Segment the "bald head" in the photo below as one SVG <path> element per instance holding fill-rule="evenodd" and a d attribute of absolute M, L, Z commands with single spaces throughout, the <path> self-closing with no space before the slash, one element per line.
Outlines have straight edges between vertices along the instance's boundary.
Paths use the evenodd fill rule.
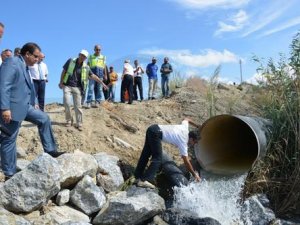
<path fill-rule="evenodd" d="M 4 24 L 0 22 L 0 39 L 1 39 L 4 33 Z"/>

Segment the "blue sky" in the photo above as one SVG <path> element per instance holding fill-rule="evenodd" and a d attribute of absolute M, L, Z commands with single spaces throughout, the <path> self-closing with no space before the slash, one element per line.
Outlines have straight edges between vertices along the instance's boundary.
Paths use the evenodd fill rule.
<path fill-rule="evenodd" d="M 271 0 L 265 1 L 255 0 L 136 0 L 118 1 L 114 0 L 104 1 L 95 0 L 75 1 L 58 0 L 44 1 L 33 0 L 21 1 L 11 0 L 1 2 L 0 21 L 5 24 L 5 32 L 0 44 L 0 49 L 8 48 L 13 49 L 28 42 L 35 42 L 39 44 L 46 56 L 45 62 L 47 63 L 49 71 L 49 82 L 47 87 L 46 98 L 62 98 L 62 92 L 58 87 L 59 80 L 63 65 L 68 58 L 76 57 L 81 49 L 87 49 L 91 54 L 95 44 L 102 44 L 102 54 L 107 56 L 108 65 L 114 65 L 117 71 L 121 71 L 121 67 L 124 59 L 128 58 L 132 61 L 137 58 L 141 60 L 143 67 L 151 60 L 152 56 L 156 56 L 160 67 L 163 56 L 168 56 L 176 71 L 185 77 L 196 75 L 205 78 L 209 77 L 218 65 L 222 65 L 220 80 L 225 82 L 232 81 L 239 83 L 240 79 L 239 60 L 243 61 L 243 79 L 248 80 L 255 76 L 257 66 L 251 59 L 254 54 L 265 58 L 278 57 L 278 53 L 289 54 L 289 46 L 293 37 L 300 28 L 300 21 L 299 0 Z M 147 83 L 146 77 L 143 83 Z"/>

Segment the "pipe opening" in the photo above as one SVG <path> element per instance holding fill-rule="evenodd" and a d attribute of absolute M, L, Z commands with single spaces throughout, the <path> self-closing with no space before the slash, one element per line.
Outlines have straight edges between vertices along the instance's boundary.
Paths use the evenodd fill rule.
<path fill-rule="evenodd" d="M 203 125 L 200 133 L 201 139 L 198 145 L 195 149 L 195 154 L 198 161 L 205 170 L 221 174 L 232 174 L 245 172 L 249 170 L 259 155 L 260 149 L 259 141 L 254 131 L 248 123 L 237 117 L 229 115 L 220 115 L 212 118 L 206 121 Z"/>

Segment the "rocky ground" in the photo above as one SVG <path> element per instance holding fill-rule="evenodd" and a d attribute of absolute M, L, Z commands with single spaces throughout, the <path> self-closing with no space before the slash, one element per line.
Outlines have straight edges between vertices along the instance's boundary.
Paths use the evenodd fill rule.
<path fill-rule="evenodd" d="M 152 124 L 173 124 L 180 123 L 186 116 L 198 123 L 202 123 L 209 118 L 210 101 L 212 92 L 207 85 L 198 81 L 183 87 L 175 89 L 170 98 L 139 102 L 135 101 L 132 105 L 119 103 L 102 102 L 101 107 L 88 109 L 83 108 L 84 115 L 83 120 L 84 131 L 80 131 L 73 127 L 65 127 L 64 108 L 62 104 L 51 104 L 46 106 L 46 111 L 51 118 L 54 132 L 60 150 L 70 152 L 78 149 L 86 153 L 106 152 L 110 154 L 115 155 L 125 162 L 133 166 L 135 165 L 137 161 L 144 143 L 145 134 L 146 128 Z M 217 114 L 229 113 L 243 115 L 250 115 L 257 114 L 256 108 L 253 103 L 253 91 L 251 86 L 243 86 L 243 88 L 239 88 L 235 86 L 220 84 L 213 89 L 214 107 Z M 42 149 L 36 126 L 29 123 L 23 122 L 17 142 L 18 148 L 22 148 L 27 154 L 26 159 L 31 160 L 41 153 Z M 172 154 L 176 162 L 180 160 L 179 154 L 175 147 L 165 144 L 164 149 Z"/>

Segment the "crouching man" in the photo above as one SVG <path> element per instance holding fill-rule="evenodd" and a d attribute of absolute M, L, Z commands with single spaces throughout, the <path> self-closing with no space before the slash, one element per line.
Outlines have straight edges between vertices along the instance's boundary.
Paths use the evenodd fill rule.
<path fill-rule="evenodd" d="M 155 186 L 151 183 L 154 183 L 156 174 L 158 173 L 161 168 L 162 162 L 162 141 L 168 143 L 175 145 L 179 150 L 185 166 L 188 170 L 194 177 L 197 182 L 201 180 L 198 174 L 194 169 L 188 157 L 188 147 L 193 147 L 197 142 L 197 136 L 195 132 L 191 131 L 189 133 L 189 124 L 199 128 L 201 127 L 192 121 L 187 118 L 182 121 L 181 125 L 152 125 L 147 129 L 146 134 L 146 138 L 145 143 L 136 168 L 134 174 L 138 186 L 142 187 L 155 188 Z M 149 159 L 151 155 L 151 163 L 147 169 L 146 168 Z"/>

